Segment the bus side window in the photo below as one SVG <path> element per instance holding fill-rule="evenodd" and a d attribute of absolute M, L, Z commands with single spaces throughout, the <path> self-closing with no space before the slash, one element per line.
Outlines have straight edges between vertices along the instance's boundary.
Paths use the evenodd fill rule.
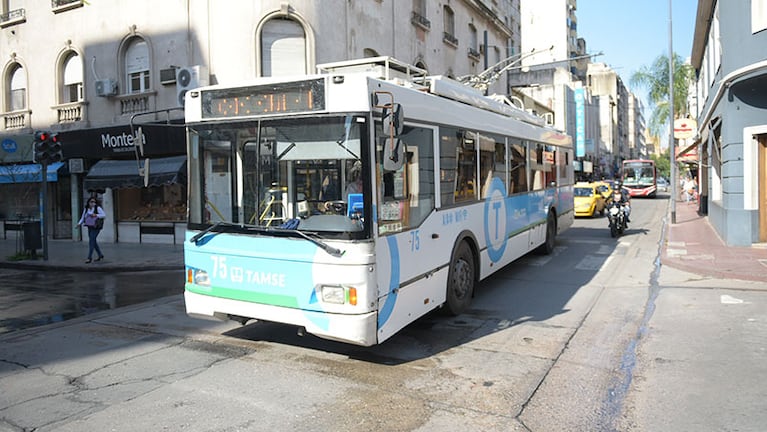
<path fill-rule="evenodd" d="M 387 171 L 383 169 L 382 159 L 382 152 L 377 151 L 377 177 L 379 181 L 379 204 L 378 208 L 379 230 L 380 234 L 403 231 L 420 225 L 434 208 L 435 199 L 433 145 L 433 129 L 405 126 L 400 138 L 406 147 L 405 157 L 407 162 L 401 169 L 394 171 Z"/>

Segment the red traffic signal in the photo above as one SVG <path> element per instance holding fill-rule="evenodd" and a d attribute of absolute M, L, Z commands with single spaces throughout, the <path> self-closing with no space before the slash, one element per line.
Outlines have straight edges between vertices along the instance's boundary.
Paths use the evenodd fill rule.
<path fill-rule="evenodd" d="M 46 131 L 37 131 L 34 136 L 33 145 L 34 157 L 34 161 L 38 163 L 47 165 L 48 164 L 61 161 L 63 158 L 62 146 L 57 133 L 53 133 Z"/>

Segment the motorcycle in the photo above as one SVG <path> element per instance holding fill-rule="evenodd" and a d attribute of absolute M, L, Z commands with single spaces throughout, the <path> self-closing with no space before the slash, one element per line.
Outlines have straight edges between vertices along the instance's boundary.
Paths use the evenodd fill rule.
<path fill-rule="evenodd" d="M 608 219 L 611 236 L 614 238 L 622 234 L 627 228 L 626 216 L 622 207 L 620 192 L 616 192 L 610 201 L 607 206 Z"/>

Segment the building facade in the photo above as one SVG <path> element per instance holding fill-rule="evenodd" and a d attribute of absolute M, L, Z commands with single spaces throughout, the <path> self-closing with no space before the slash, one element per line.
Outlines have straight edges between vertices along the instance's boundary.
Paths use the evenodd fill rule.
<path fill-rule="evenodd" d="M 0 93 L 0 219 L 41 219 L 40 184 L 46 184 L 48 200 L 45 221 L 53 238 L 81 238 L 76 226 L 86 197 L 95 195 L 102 199 L 108 218 L 101 239 L 118 242 L 176 242 L 182 237 L 186 209 L 183 95 L 188 89 L 205 84 L 242 84 L 257 77 L 315 73 L 317 64 L 373 56 L 390 56 L 425 69 L 431 74 L 458 77 L 478 74 L 521 49 L 519 0 L 412 1 L 380 0 L 357 2 L 338 0 L 193 1 L 88 2 L 83 0 L 53 0 L 49 2 L 0 2 L 0 57 L 2 89 Z M 30 147 L 35 130 L 48 130 L 60 134 L 65 160 L 52 166 L 46 183 L 35 177 Z M 488 92 L 506 94 L 507 82 L 504 74 L 488 88 Z M 140 174 L 145 168 L 149 158 L 148 187 Z M 25 176 L 13 176 L 19 166 L 27 166 Z M 134 140 L 141 134 L 143 153 Z"/>
<path fill-rule="evenodd" d="M 736 0 L 730 1 L 700 0 L 698 4 L 691 62 L 696 74 L 697 113 L 698 135 L 692 146 L 697 146 L 700 159 L 699 184 L 701 212 L 708 214 L 709 221 L 726 244 L 736 246 L 747 246 L 760 242 L 767 242 L 767 59 L 767 0 Z M 688 153 L 689 147 L 680 149 L 678 153 Z"/>

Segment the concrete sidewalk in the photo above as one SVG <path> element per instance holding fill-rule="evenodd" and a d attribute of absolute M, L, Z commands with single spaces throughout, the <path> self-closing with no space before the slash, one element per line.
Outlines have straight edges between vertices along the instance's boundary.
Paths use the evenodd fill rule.
<path fill-rule="evenodd" d="M 698 275 L 721 279 L 734 279 L 767 283 L 767 244 L 754 245 L 750 247 L 727 246 L 709 223 L 708 218 L 697 214 L 697 205 L 693 203 L 679 202 L 676 205 L 676 223 L 667 222 L 666 242 L 662 251 L 661 264 Z"/>
<path fill-rule="evenodd" d="M 15 233 L 9 233 L 8 238 L 4 240 L 0 239 L 0 268 L 82 271 L 115 272 L 146 271 L 153 270 L 184 270 L 183 244 L 125 243 L 116 243 L 98 242 L 105 259 L 99 262 L 85 263 L 88 251 L 88 242 L 77 242 L 70 240 L 48 240 L 48 260 L 43 260 L 43 249 L 37 250 L 37 259 L 12 260 L 19 250 Z M 94 259 L 98 256 L 94 253 Z"/>

